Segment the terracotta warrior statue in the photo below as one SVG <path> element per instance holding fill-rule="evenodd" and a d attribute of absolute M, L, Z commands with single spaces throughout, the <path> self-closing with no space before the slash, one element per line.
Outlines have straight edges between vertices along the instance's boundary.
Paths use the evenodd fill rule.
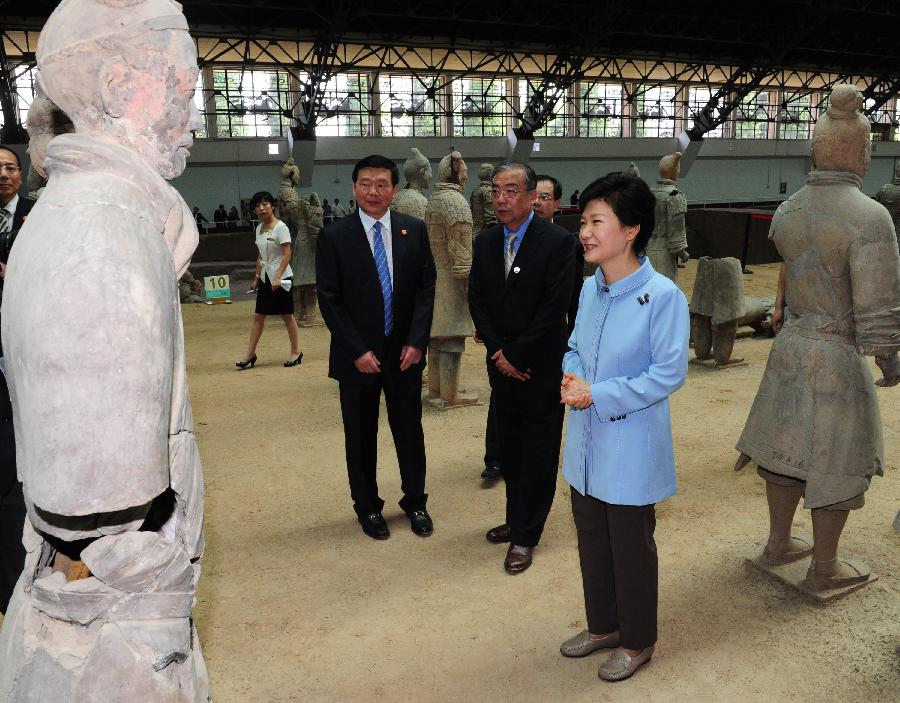
<path fill-rule="evenodd" d="M 626 169 L 625 174 L 633 177 L 640 178 L 640 172 L 636 164 L 632 161 Z"/>
<path fill-rule="evenodd" d="M 661 159 L 659 163 L 659 173 L 660 177 L 651 189 L 656 197 L 655 226 L 653 233 L 647 245 L 646 252 L 654 269 L 677 283 L 677 261 L 686 262 L 689 257 L 687 246 L 685 219 L 687 211 L 687 202 L 684 195 L 677 189 L 676 184 L 680 171 L 681 152 L 677 152 Z"/>
<path fill-rule="evenodd" d="M 493 165 L 489 163 L 482 163 L 478 170 L 479 183 L 470 196 L 470 204 L 473 222 L 473 236 L 499 222 L 494 212 L 491 193 Z"/>
<path fill-rule="evenodd" d="M 411 148 L 409 157 L 404 164 L 404 172 L 406 183 L 404 189 L 400 190 L 394 199 L 390 208 L 424 221 L 426 207 L 428 200 L 423 193 L 429 188 L 432 175 L 432 168 L 427 158 L 416 148 Z"/>
<path fill-rule="evenodd" d="M 2 319 L 5 359 L 14 410 L 18 466 L 28 512 L 24 535 L 26 562 L 0 632 L 0 699 L 13 702 L 62 700 L 83 702 L 172 701 L 196 703 L 210 699 L 206 670 L 191 615 L 203 552 L 203 483 L 186 382 L 184 346 L 177 278 L 185 271 L 199 238 L 191 211 L 167 180 L 182 174 L 192 143 L 192 131 L 203 127 L 192 97 L 198 74 L 195 48 L 180 6 L 171 0 L 62 0 L 46 22 L 36 49 L 37 66 L 46 95 L 74 121 L 75 133 L 58 136 L 49 144 L 44 165 L 50 181 L 26 222 L 8 264 Z M 118 295 L 109 296 L 109 280 L 117 281 Z"/>
<path fill-rule="evenodd" d="M 717 259 L 702 256 L 698 261 L 697 273 L 690 303 L 691 321 L 691 339 L 698 361 L 714 358 L 717 367 L 742 361 L 731 357 L 739 320 L 743 317 L 745 304 L 742 269 L 739 260 L 733 257 Z"/>
<path fill-rule="evenodd" d="M 300 176 L 300 170 L 294 163 L 293 158 L 289 158 L 283 165 L 281 169 L 282 178 L 279 191 L 278 200 L 279 215 L 288 227 L 292 240 L 296 240 L 299 233 L 305 229 L 305 221 L 308 217 L 308 204 L 302 200 L 296 190 L 296 186 L 299 182 Z"/>
<path fill-rule="evenodd" d="M 323 324 L 318 309 L 315 272 L 316 243 L 319 232 L 323 225 L 323 208 L 316 193 L 312 193 L 308 199 L 300 198 L 299 208 L 301 227 L 297 234 L 293 250 L 291 266 L 294 273 L 293 284 L 291 291 L 295 301 L 295 315 L 299 326 L 309 327 Z"/>
<path fill-rule="evenodd" d="M 784 323 L 775 339 L 761 384 L 737 447 L 741 455 L 735 469 L 754 461 L 766 483 L 770 522 L 769 537 L 760 561 L 773 566 L 812 556 L 803 587 L 815 591 L 856 587 L 871 577 L 867 565 L 838 556 L 838 541 L 851 510 L 862 508 L 872 475 L 882 475 L 884 464 L 882 430 L 876 388 L 900 383 L 900 261 L 893 224 L 886 208 L 861 193 L 862 180 L 870 164 L 870 123 L 859 111 L 863 101 L 860 91 L 849 85 L 837 85 L 831 94 L 831 106 L 815 125 L 812 141 L 813 168 L 804 187 L 779 206 L 769 233 L 784 261 Z M 812 513 L 813 545 L 791 535 L 792 520 L 800 498 Z M 872 355 L 884 377 L 874 384 L 864 355 Z"/>
<path fill-rule="evenodd" d="M 429 371 L 428 377 L 429 395 L 440 408 L 475 402 L 476 398 L 462 397 L 459 393 L 460 364 L 466 338 L 473 328 L 468 305 L 467 290 L 472 258 L 472 219 L 469 205 L 463 194 L 468 177 L 466 165 L 459 152 L 454 151 L 439 163 L 438 180 L 425 212 L 425 219 L 437 271 L 434 312 L 428 353 Z"/>
<path fill-rule="evenodd" d="M 874 198 L 886 207 L 892 218 L 894 225 L 895 231 L 900 232 L 900 161 L 898 161 L 895 166 L 894 176 L 891 183 L 883 185 Z"/>

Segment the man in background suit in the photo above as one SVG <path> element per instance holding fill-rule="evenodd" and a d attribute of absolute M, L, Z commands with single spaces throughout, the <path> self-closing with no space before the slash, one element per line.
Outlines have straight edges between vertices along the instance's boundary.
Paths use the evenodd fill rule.
<path fill-rule="evenodd" d="M 533 548 L 538 544 L 555 492 L 563 414 L 559 399 L 562 357 L 566 347 L 566 318 L 573 286 L 575 240 L 569 232 L 534 215 L 537 179 L 533 170 L 525 164 L 506 162 L 495 167 L 492 179 L 492 200 L 499 223 L 481 232 L 475 239 L 469 289 L 470 308 L 476 332 L 486 345 L 488 372 L 492 382 L 506 486 L 506 522 L 486 532 L 487 540 L 494 543 L 510 542 L 504 565 L 508 573 L 520 573 L 531 565 Z"/>
<path fill-rule="evenodd" d="M 397 452 L 403 495 L 399 505 L 408 516 L 413 533 L 423 536 L 431 535 L 434 526 L 426 508 L 425 478 L 426 462 L 421 416 L 421 386 L 434 303 L 436 271 L 424 222 L 388 209 L 398 189 L 399 174 L 395 162 L 374 154 L 359 161 L 353 169 L 353 193 L 359 209 L 353 216 L 341 218 L 322 230 L 317 241 L 316 273 L 320 310 L 331 333 L 329 376 L 339 381 L 348 475 L 354 508 L 364 533 L 376 539 L 388 539 L 389 531 L 381 513 L 384 502 L 379 496 L 376 475 L 377 432 L 380 397 L 384 391 L 389 423 Z"/>
<path fill-rule="evenodd" d="M 34 205 L 34 201 L 17 195 L 22 183 L 21 166 L 17 154 L 10 149 L 0 145 L 0 260 L 5 265 L 14 239 L 28 214 Z"/>
<path fill-rule="evenodd" d="M 562 188 L 560 182 L 554 176 L 538 174 L 537 179 L 537 185 L 536 189 L 537 197 L 534 208 L 537 215 L 546 221 L 554 222 L 555 213 L 561 210 Z M 584 250 L 577 233 L 574 236 L 576 241 L 575 252 L 575 283 L 573 287 L 570 305 L 567 315 L 567 328 L 569 335 L 573 331 L 584 278 Z"/>
<path fill-rule="evenodd" d="M 25 550 L 22 544 L 22 533 L 26 513 L 21 483 L 18 482 L 15 459 L 15 446 L 11 402 L 5 377 L 0 373 L 0 613 L 5 613 L 10 598 L 24 564 Z M 0 300 L 2 300 L 2 278 L 5 274 L 5 265 L 12 244 L 34 202 L 17 195 L 22 183 L 20 162 L 16 153 L 0 145 Z M 0 357 L 2 357 L 2 343 L 0 343 Z"/>

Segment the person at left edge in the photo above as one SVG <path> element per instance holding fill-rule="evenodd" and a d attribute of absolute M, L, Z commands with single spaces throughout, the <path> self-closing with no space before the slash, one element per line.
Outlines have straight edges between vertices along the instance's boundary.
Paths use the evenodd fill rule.
<path fill-rule="evenodd" d="M 0 614 L 4 614 L 24 564 L 26 553 L 22 541 L 22 535 L 26 512 L 22 486 L 17 477 L 14 434 L 11 402 L 5 376 L 0 372 Z M 6 263 L 13 241 L 35 202 L 19 196 L 18 192 L 22 184 L 20 163 L 17 153 L 0 145 L 0 296 L 2 296 L 2 286 Z M 0 357 L 2 357 L 2 344 L 0 344 Z"/>
<path fill-rule="evenodd" d="M 381 513 L 384 503 L 379 495 L 376 476 L 377 435 L 380 395 L 384 393 L 388 419 L 398 458 L 403 496 L 399 504 L 409 518 L 413 533 L 429 536 L 434 529 L 426 507 L 425 479 L 426 461 L 421 416 L 421 383 L 434 306 L 436 270 L 424 222 L 388 209 L 398 189 L 399 173 L 395 162 L 377 154 L 360 159 L 353 169 L 353 192 L 359 208 L 355 215 L 338 220 L 322 229 L 317 243 L 316 276 L 321 313 L 330 332 L 329 377 L 337 379 L 344 427 L 347 470 L 354 509 L 364 532 L 375 539 L 388 539 L 389 531 Z"/>

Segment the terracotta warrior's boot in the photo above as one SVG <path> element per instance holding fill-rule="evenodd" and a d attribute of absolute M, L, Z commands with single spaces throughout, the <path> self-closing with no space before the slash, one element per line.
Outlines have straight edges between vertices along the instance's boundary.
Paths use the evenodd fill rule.
<path fill-rule="evenodd" d="M 837 559 L 837 552 L 839 539 L 849 514 L 849 510 L 831 510 L 820 508 L 812 510 L 812 516 L 815 545 L 812 560 L 806 576 L 806 586 L 811 590 L 827 590 L 841 588 L 867 581 L 872 573 L 869 567 L 860 562 Z"/>
<path fill-rule="evenodd" d="M 441 364 L 442 352 L 434 347 L 429 345 L 427 358 L 428 366 L 428 389 L 429 397 L 438 399 L 441 395 Z"/>
<path fill-rule="evenodd" d="M 692 313 L 690 316 L 690 338 L 694 348 L 697 360 L 705 360 L 712 357 L 712 330 L 711 319 L 709 316 Z"/>
<path fill-rule="evenodd" d="M 732 359 L 732 355 L 737 329 L 737 320 L 733 320 L 712 326 L 712 335 L 713 355 L 718 366 L 724 366 L 730 364 L 743 362 L 743 358 L 736 358 Z"/>
<path fill-rule="evenodd" d="M 792 486 L 782 486 L 766 481 L 766 491 L 769 510 L 770 528 L 769 537 L 761 558 L 764 563 L 774 566 L 793 562 L 808 556 L 813 552 L 813 548 L 806 540 L 791 535 L 791 526 L 796 509 L 804 489 L 802 485 Z"/>
<path fill-rule="evenodd" d="M 448 404 L 454 403 L 457 399 L 459 388 L 459 381 L 461 357 L 461 353 L 451 352 L 438 352 L 441 356 L 440 369 L 440 396 L 443 401 Z"/>

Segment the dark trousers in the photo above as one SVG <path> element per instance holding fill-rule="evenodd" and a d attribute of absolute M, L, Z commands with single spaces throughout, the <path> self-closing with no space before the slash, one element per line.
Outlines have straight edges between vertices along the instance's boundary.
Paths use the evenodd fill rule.
<path fill-rule="evenodd" d="M 403 497 L 398 504 L 407 513 L 425 508 L 427 497 L 425 490 L 426 459 L 421 418 L 422 412 L 421 395 L 422 369 L 410 369 L 404 372 L 388 368 L 373 384 L 340 383 L 340 399 L 345 437 L 346 462 L 351 495 L 356 513 L 361 517 L 382 510 L 384 502 L 379 496 L 376 476 L 378 419 L 381 393 L 384 392 L 390 429 L 394 440 L 400 471 Z"/>
<path fill-rule="evenodd" d="M 657 641 L 658 565 L 654 533 L 656 521 L 654 505 L 634 506 L 610 504 L 590 496 L 583 496 L 571 488 L 573 516 L 577 532 L 588 628 L 592 634 L 605 634 L 618 630 L 621 638 L 621 646 L 630 649 L 645 649 Z"/>
<path fill-rule="evenodd" d="M 26 509 L 21 484 L 17 482 L 7 495 L 0 497 L 0 613 L 5 614 L 8 604 L 24 565 L 26 554 L 22 541 L 24 523 L 26 518 Z"/>
<path fill-rule="evenodd" d="M 538 544 L 551 508 L 556 486 L 563 417 L 563 408 L 559 401 L 559 386 L 561 375 L 534 376 L 530 381 L 516 381 L 501 375 L 491 366 L 490 368 L 506 490 L 506 523 L 511 527 L 511 541 L 513 545 L 532 547 Z"/>
<path fill-rule="evenodd" d="M 496 417 L 496 410 L 493 389 L 490 396 L 486 425 L 485 436 L 485 452 L 484 461 L 485 467 L 497 466 L 502 467 L 503 463 L 501 458 L 500 445 Z"/>

